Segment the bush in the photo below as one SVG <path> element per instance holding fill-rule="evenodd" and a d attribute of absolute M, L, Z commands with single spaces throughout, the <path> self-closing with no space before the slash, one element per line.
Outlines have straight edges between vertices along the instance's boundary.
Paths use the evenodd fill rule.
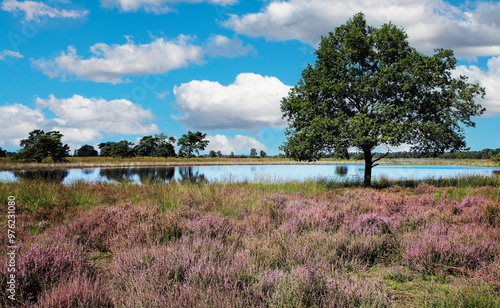
<path fill-rule="evenodd" d="M 16 266 L 16 277 L 17 281 L 16 292 L 16 298 L 18 305 L 30 301 L 36 301 L 39 295 L 43 292 L 58 284 L 62 280 L 75 275 L 83 274 L 89 271 L 90 267 L 88 263 L 84 260 L 82 250 L 74 246 L 54 245 L 42 246 L 38 244 L 34 244 L 29 251 L 19 255 Z M 0 302 L 4 304 L 12 304 L 5 287 L 7 283 L 10 273 L 8 271 L 7 261 L 2 262 L 0 273 L 0 283 L 3 287 L 0 290 Z"/>

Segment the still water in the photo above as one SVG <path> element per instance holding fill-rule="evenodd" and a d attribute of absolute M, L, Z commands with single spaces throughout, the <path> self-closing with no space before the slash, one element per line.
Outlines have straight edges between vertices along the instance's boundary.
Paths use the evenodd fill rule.
<path fill-rule="evenodd" d="M 289 180 L 302 181 L 310 179 L 323 179 L 337 181 L 353 181 L 362 180 L 364 173 L 364 165 L 230 165 L 226 166 L 203 166 L 147 168 L 93 169 L 78 169 L 39 171 L 6 171 L 0 172 L 0 181 L 16 181 L 23 178 L 40 178 L 65 184 L 70 184 L 77 181 L 114 183 L 126 181 L 138 184 L 142 183 L 179 181 L 191 181 L 206 180 L 212 182 L 239 182 L 243 181 L 256 182 L 279 182 Z M 382 176 L 392 179 L 408 179 L 449 178 L 458 176 L 475 175 L 496 176 L 500 175 L 500 168 L 428 165 L 380 165 L 372 169 L 372 177 L 376 179 Z"/>

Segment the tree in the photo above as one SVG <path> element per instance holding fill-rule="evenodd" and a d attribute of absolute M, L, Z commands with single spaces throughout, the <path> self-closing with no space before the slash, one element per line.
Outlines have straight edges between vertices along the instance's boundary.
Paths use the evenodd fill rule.
<path fill-rule="evenodd" d="M 223 155 L 221 151 L 220 150 L 216 152 L 218 153 L 216 153 L 218 158 L 222 158 Z"/>
<path fill-rule="evenodd" d="M 493 161 L 500 162 L 500 153 L 497 154 L 491 157 L 493 158 L 491 158 Z"/>
<path fill-rule="evenodd" d="M 251 148 L 250 153 L 250 158 L 255 158 L 257 155 L 257 150 L 255 148 Z"/>
<path fill-rule="evenodd" d="M 87 145 L 84 145 L 76 151 L 75 156 L 82 157 L 87 157 L 98 156 L 99 154 L 92 145 Z"/>
<path fill-rule="evenodd" d="M 209 153 L 209 155 L 212 159 L 213 158 L 217 157 L 217 152 L 215 150 L 211 150 Z"/>
<path fill-rule="evenodd" d="M 229 157 L 231 158 L 235 158 L 236 157 L 233 151 L 231 151 Z"/>
<path fill-rule="evenodd" d="M 57 163 L 67 161 L 66 158 L 69 154 L 69 146 L 62 143 L 61 138 L 64 136 L 58 131 L 53 131 L 45 133 L 43 130 L 36 129 L 29 133 L 29 138 L 21 140 L 20 145 L 23 148 L 13 156 L 15 160 L 21 160 L 34 161 L 40 164 L 46 157 L 51 157 L 53 162 Z"/>
<path fill-rule="evenodd" d="M 100 155 L 102 157 L 111 157 L 115 158 L 117 157 L 126 158 L 130 158 L 135 156 L 135 152 L 133 147 L 134 143 L 124 140 L 117 142 L 110 142 L 102 143 L 98 144 L 99 149 L 101 150 Z"/>
<path fill-rule="evenodd" d="M 139 144 L 134 148 L 136 156 L 153 156 L 154 153 L 157 149 L 159 145 L 158 142 L 158 138 L 157 138 L 150 135 L 149 136 L 145 136 L 140 139 Z"/>
<path fill-rule="evenodd" d="M 7 151 L 2 149 L 0 146 L 0 157 L 6 157 L 7 155 Z"/>
<path fill-rule="evenodd" d="M 158 145 L 156 149 L 153 154 L 153 156 L 158 157 L 175 157 L 176 155 L 175 151 L 174 146 L 176 142 L 176 138 L 172 137 L 168 137 L 166 134 L 162 133 L 154 136 L 156 137 Z"/>
<path fill-rule="evenodd" d="M 98 146 L 99 150 L 100 148 L 100 152 L 99 156 L 104 157 L 111 157 L 113 147 L 115 143 L 116 142 L 107 142 L 103 143 L 99 143 Z"/>
<path fill-rule="evenodd" d="M 261 150 L 260 153 L 260 157 L 263 158 L 267 157 L 267 155 L 265 151 Z"/>
<path fill-rule="evenodd" d="M 179 156 L 184 157 L 189 157 L 187 158 L 193 157 L 193 153 L 196 152 L 199 156 L 199 151 L 205 149 L 209 142 L 208 140 L 204 140 L 207 134 L 203 134 L 198 131 L 195 133 L 188 131 L 188 133 L 183 135 L 178 141 L 178 143 L 180 146 L 179 152 Z"/>
<path fill-rule="evenodd" d="M 436 155 L 446 150 L 457 151 L 466 147 L 462 125 L 474 127 L 471 117 L 481 115 L 485 110 L 473 100 L 477 96 L 484 97 L 485 90 L 476 84 L 469 84 L 465 76 L 453 78 L 452 73 L 456 65 L 456 60 L 451 50 L 438 49 L 434 55 L 428 57 L 409 46 L 407 33 L 390 23 L 377 28 L 367 26 L 364 14 L 360 13 L 322 39 L 316 52 L 317 60 L 314 66 L 309 65 L 302 73 L 302 77 L 298 83 L 281 102 L 283 117 L 288 120 L 287 139 L 282 148 L 287 156 L 297 160 L 315 160 L 327 153 L 343 153 L 346 148 L 354 147 L 362 151 L 365 162 L 364 185 L 370 187 L 372 169 L 380 158 L 374 158 L 373 150 L 380 145 L 397 146 L 404 144 L 413 145 L 412 150 Z"/>

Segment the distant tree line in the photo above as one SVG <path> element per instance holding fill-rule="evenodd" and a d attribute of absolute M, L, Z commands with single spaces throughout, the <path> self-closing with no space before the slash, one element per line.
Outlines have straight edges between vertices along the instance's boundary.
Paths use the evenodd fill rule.
<path fill-rule="evenodd" d="M 130 158 L 138 156 L 141 157 L 185 157 L 189 158 L 193 157 L 195 153 L 199 156 L 199 151 L 205 149 L 209 142 L 208 140 L 205 140 L 206 135 L 198 131 L 194 132 L 188 131 L 188 133 L 183 135 L 178 141 L 174 137 L 170 137 L 163 133 L 152 136 L 150 135 L 142 137 L 137 145 L 126 140 L 115 142 L 109 142 L 99 143 L 98 146 L 100 153 L 96 151 L 92 145 L 85 145 L 75 151 L 75 156 L 82 157 L 92 156 Z M 180 148 L 178 153 L 175 152 L 176 141 Z"/>
<path fill-rule="evenodd" d="M 99 152 L 91 145 L 86 144 L 73 152 L 75 157 L 90 157 L 94 156 L 130 158 L 139 156 L 162 157 L 183 157 L 190 158 L 199 155 L 199 151 L 203 151 L 208 145 L 209 141 L 205 139 L 207 135 L 198 131 L 194 132 L 189 131 L 177 141 L 175 137 L 170 137 L 163 133 L 154 136 L 150 135 L 142 137 L 137 145 L 131 142 L 124 140 L 116 142 L 106 142 L 98 144 Z M 10 157 L 14 160 L 32 161 L 40 163 L 46 158 L 51 157 L 53 162 L 64 162 L 70 155 L 68 145 L 61 142 L 63 135 L 58 131 L 45 132 L 38 129 L 29 133 L 28 138 L 20 140 L 21 149 L 17 152 L 9 152 L 0 148 L 0 157 Z M 384 153 L 374 153 L 374 158 L 380 157 L 393 158 L 428 158 L 435 157 L 443 159 L 490 159 L 500 162 L 500 148 L 494 149 L 489 148 L 479 151 L 468 151 L 446 152 L 436 156 L 417 152 L 403 151 Z M 345 149 L 338 149 L 337 152 L 322 155 L 323 158 L 352 159 L 363 159 L 363 154 L 349 152 Z M 211 150 L 207 156 L 215 158 L 227 157 L 232 158 L 257 158 L 257 149 L 251 148 L 249 155 L 242 154 L 237 156 L 232 150 L 229 155 L 223 155 L 221 151 Z M 261 158 L 268 157 L 265 151 L 261 150 L 259 153 Z M 284 158 L 285 154 L 280 154 L 273 157 Z M 175 150 L 176 145 L 180 147 L 177 154 Z"/>

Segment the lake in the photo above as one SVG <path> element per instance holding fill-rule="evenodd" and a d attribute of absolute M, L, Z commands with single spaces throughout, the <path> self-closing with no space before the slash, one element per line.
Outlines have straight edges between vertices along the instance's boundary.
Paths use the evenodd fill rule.
<path fill-rule="evenodd" d="M 261 181 L 268 182 L 279 182 L 288 180 L 301 181 L 312 179 L 323 179 L 335 181 L 358 181 L 363 179 L 364 171 L 364 165 L 228 165 L 224 166 L 200 166 L 178 167 L 142 168 L 98 169 L 73 169 L 42 171 L 0 171 L 0 181 L 15 181 L 21 178 L 43 178 L 47 180 L 70 184 L 77 181 L 113 183 L 127 181 L 138 184 L 154 181 L 162 182 L 179 181 L 196 181 L 201 179 L 209 181 L 228 182 L 240 182 L 244 181 L 255 182 Z M 458 176 L 477 175 L 491 176 L 500 174 L 500 168 L 430 165 L 380 165 L 372 169 L 372 178 L 376 179 L 384 176 L 391 180 L 404 179 L 450 178 Z"/>

